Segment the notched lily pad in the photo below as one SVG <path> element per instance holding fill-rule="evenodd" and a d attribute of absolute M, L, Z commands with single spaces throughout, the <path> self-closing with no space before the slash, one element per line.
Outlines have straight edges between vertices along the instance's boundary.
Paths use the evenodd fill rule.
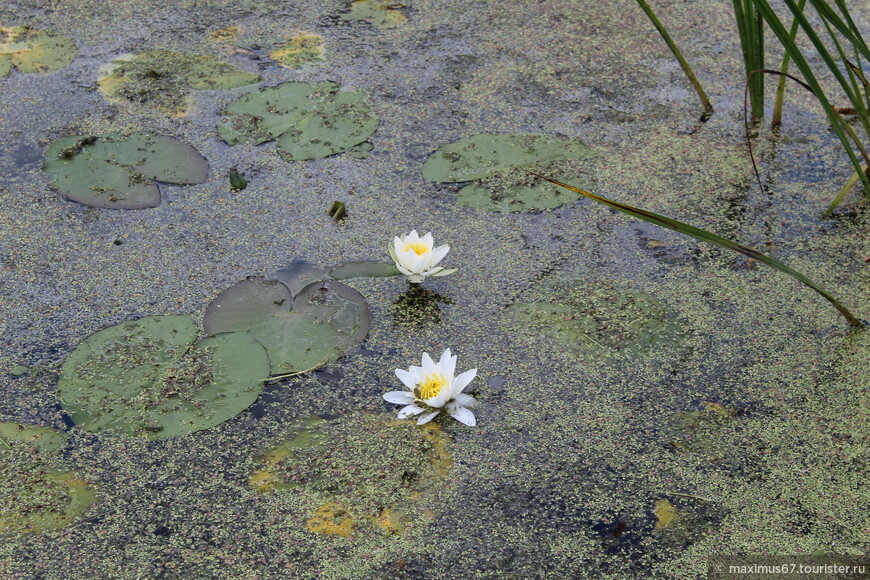
<path fill-rule="evenodd" d="M 423 525 L 430 522 L 440 504 L 440 494 L 449 487 L 447 477 L 453 465 L 449 436 L 436 424 L 430 423 L 422 427 L 384 415 L 359 412 L 332 420 L 313 418 L 300 420 L 288 426 L 286 437 L 277 444 L 264 450 L 249 478 L 249 484 L 261 493 L 292 492 L 295 498 L 306 497 L 312 508 L 302 524 L 310 531 L 327 535 L 350 536 L 356 531 L 372 531 L 387 535 L 402 533 L 407 525 Z"/>
<path fill-rule="evenodd" d="M 299 32 L 291 37 L 278 48 L 270 53 L 269 57 L 287 67 L 296 69 L 308 64 L 323 61 L 324 48 L 323 45 L 323 37 L 318 34 L 306 32 Z"/>
<path fill-rule="evenodd" d="M 367 21 L 380 28 L 385 29 L 392 28 L 407 22 L 407 17 L 398 9 L 406 7 L 403 3 L 392 0 L 352 0 L 349 12 L 341 16 L 342 20 L 346 20 L 351 21 L 356 20 Z"/>
<path fill-rule="evenodd" d="M 230 146 L 243 142 L 258 144 L 278 138 L 278 151 L 289 160 L 317 159 L 348 151 L 368 140 L 377 129 L 378 121 L 365 94 L 360 91 L 341 92 L 338 84 L 330 82 L 312 84 L 288 82 L 243 96 L 229 105 L 222 113 L 223 121 L 217 128 L 219 136 Z"/>
<path fill-rule="evenodd" d="M 564 280 L 544 284 L 537 290 L 543 299 L 539 301 L 513 304 L 510 309 L 521 323 L 564 345 L 580 356 L 592 359 L 620 356 L 638 356 L 657 348 L 666 348 L 678 345 L 684 334 L 683 326 L 674 317 L 667 305 L 649 294 L 629 288 L 619 287 L 608 281 Z"/>
<path fill-rule="evenodd" d="M 78 477 L 75 473 L 55 467 L 60 452 L 66 443 L 66 435 L 52 429 L 40 427 L 29 427 L 15 423 L 0 423 L 0 486 L 0 534 L 27 532 L 36 533 L 63 527 L 76 519 L 97 500 L 96 488 Z"/>
<path fill-rule="evenodd" d="M 74 43 L 66 37 L 45 31 L 41 31 L 27 26 L 20 26 L 10 28 L 0 27 L 0 77 L 7 76 L 14 67 L 23 73 L 37 73 L 48 72 L 64 68 L 70 64 L 77 54 L 77 50 Z"/>
<path fill-rule="evenodd" d="M 278 280 L 269 280 L 259 277 L 252 277 L 238 283 L 222 293 L 209 304 L 204 317 L 204 328 L 209 335 L 226 332 L 246 331 L 266 348 L 272 365 L 273 374 L 300 372 L 317 368 L 342 356 L 348 349 L 361 343 L 365 338 L 370 327 L 370 318 L 367 304 L 358 292 L 337 281 L 316 281 L 305 286 L 294 296 L 288 286 Z"/>
<path fill-rule="evenodd" d="M 258 75 L 240 70 L 227 63 L 207 55 L 187 55 L 168 51 L 156 50 L 134 55 L 121 56 L 102 68 L 98 84 L 101 92 L 110 100 L 139 103 L 162 110 L 166 114 L 182 116 L 190 111 L 189 90 L 229 89 L 257 83 L 261 79 Z"/>
<path fill-rule="evenodd" d="M 80 343 L 63 364 L 58 385 L 62 407 L 70 413 L 73 421 L 91 431 L 116 429 L 126 434 L 143 436 L 154 439 L 187 434 L 215 426 L 239 414 L 256 400 L 269 373 L 268 357 L 262 346 L 245 333 L 227 333 L 197 341 L 198 328 L 188 316 L 155 316 L 127 322 L 98 331 Z"/>
<path fill-rule="evenodd" d="M 551 209 L 576 200 L 579 195 L 528 174 L 529 171 L 545 175 L 572 175 L 572 182 L 588 188 L 589 177 L 582 172 L 583 165 L 597 154 L 591 149 L 579 142 L 539 135 L 480 134 L 465 138 L 440 148 L 429 156 L 423 166 L 423 175 L 426 180 L 441 182 L 471 182 L 460 190 L 457 199 L 462 205 L 502 212 L 509 212 Z"/>
<path fill-rule="evenodd" d="M 160 204 L 160 192 L 155 181 L 184 185 L 204 182 L 208 174 L 208 163 L 192 146 L 172 138 L 143 133 L 135 133 L 128 136 L 113 133 L 99 136 L 87 135 L 62 137 L 54 142 L 46 151 L 43 171 L 54 175 L 54 184 L 61 194 L 70 199 L 94 207 L 121 209 L 137 209 L 154 207 Z"/>

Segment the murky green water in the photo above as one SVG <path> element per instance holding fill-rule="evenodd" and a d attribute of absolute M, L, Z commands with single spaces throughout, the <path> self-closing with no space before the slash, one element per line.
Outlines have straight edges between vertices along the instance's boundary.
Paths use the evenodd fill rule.
<path fill-rule="evenodd" d="M 667 24 L 687 53 L 718 110 L 707 123 L 671 56 L 634 2 L 467 2 L 413 0 L 393 13 L 373 13 L 344 1 L 193 1 L 11 0 L 0 7 L 0 26 L 28 25 L 70 37 L 79 53 L 68 67 L 41 75 L 15 71 L 0 80 L 0 263 L 1 421 L 62 430 L 69 439 L 42 458 L 13 442 L 0 508 L 0 575 L 26 578 L 702 578 L 711 554 L 867 554 L 868 334 L 854 334 L 830 304 L 792 279 L 757 264 L 579 200 L 540 212 L 495 212 L 461 203 L 458 186 L 424 180 L 422 164 L 437 147 L 482 133 L 538 134 L 583 142 L 598 154 L 575 169 L 595 192 L 717 232 L 783 261 L 831 290 L 861 318 L 868 318 L 867 202 L 853 193 L 833 218 L 819 217 L 851 169 L 809 96 L 792 91 L 779 140 L 758 139 L 757 150 L 768 191 L 758 192 L 743 139 L 741 62 L 728 2 L 670 5 Z M 125 321 L 159 315 L 189 315 L 199 324 L 213 298 L 247 276 L 268 275 L 301 256 L 325 268 L 351 260 L 388 260 L 387 243 L 414 228 L 452 246 L 444 265 L 460 270 L 411 294 L 402 278 L 358 278 L 345 281 L 367 299 L 372 328 L 362 347 L 316 372 L 267 385 L 254 406 L 217 427 L 159 441 L 76 427 L 61 409 L 57 376 L 66 357 L 87 335 Z M 59 196 L 41 167 L 46 148 L 60 136 L 142 132 L 171 136 L 196 148 L 211 165 L 205 183 L 161 186 L 160 206 L 134 211 L 86 207 Z M 380 123 L 367 148 L 315 160 L 291 161 L 275 142 L 229 146 L 218 137 L 219 113 L 247 92 L 285 82 L 327 83 L 364 93 Z M 183 87 L 184 117 L 148 102 L 108 101 L 96 87 L 101 68 L 123 54 L 157 50 L 215 57 L 262 80 L 259 85 L 213 90 Z M 395 421 L 396 408 L 380 396 L 402 387 L 393 372 L 449 347 L 459 358 L 457 371 L 478 368 L 474 429 L 442 416 L 426 429 Z M 98 494 L 81 519 L 30 534 L 6 516 L 21 507 L 66 509 L 93 498 L 82 487 Z M 291 69 L 268 56 L 292 50 L 291 67 L 308 57 L 291 49 L 307 35 L 310 64 Z M 326 214 L 335 200 L 345 203 L 348 216 L 339 223 Z M 234 192 L 228 178 L 233 167 L 246 177 L 248 187 Z M 162 92 L 179 84 L 152 73 Z M 27 495 L 15 490 L 15 477 L 30 484 Z"/>

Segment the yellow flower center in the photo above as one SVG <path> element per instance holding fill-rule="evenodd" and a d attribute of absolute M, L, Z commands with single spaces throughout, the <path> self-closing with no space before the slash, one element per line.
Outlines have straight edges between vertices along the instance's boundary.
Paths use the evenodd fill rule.
<path fill-rule="evenodd" d="M 417 241 L 415 242 L 406 242 L 404 247 L 404 251 L 413 250 L 417 255 L 421 255 L 429 252 L 430 250 L 428 246 L 421 241 Z"/>
<path fill-rule="evenodd" d="M 438 395 L 447 384 L 447 379 L 439 372 L 435 372 L 424 377 L 419 384 L 419 398 L 423 400 L 427 400 Z"/>

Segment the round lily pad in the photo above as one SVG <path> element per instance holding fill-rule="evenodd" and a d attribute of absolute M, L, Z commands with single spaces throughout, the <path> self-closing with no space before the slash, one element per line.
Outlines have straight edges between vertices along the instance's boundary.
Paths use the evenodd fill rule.
<path fill-rule="evenodd" d="M 379 28 L 386 29 L 395 27 L 406 22 L 408 18 L 400 11 L 394 8 L 402 5 L 390 0 L 352 0 L 349 12 L 341 16 L 341 19 L 351 21 L 356 20 L 367 21 Z"/>
<path fill-rule="evenodd" d="M 531 174 L 570 176 L 571 182 L 588 188 L 588 177 L 582 170 L 584 163 L 596 155 L 593 150 L 579 142 L 540 135 L 502 134 L 478 134 L 441 147 L 429 156 L 423 166 L 423 175 L 426 180 L 441 182 L 472 182 L 461 189 L 456 200 L 464 205 L 496 211 L 517 211 L 550 209 L 577 200 L 578 194 L 558 187 Z"/>
<path fill-rule="evenodd" d="M 0 27 L 0 77 L 7 76 L 14 67 L 24 73 L 36 73 L 54 71 L 68 66 L 76 56 L 77 50 L 73 42 L 66 37 L 45 31 L 41 31 L 27 26 L 20 26 L 9 28 Z"/>
<path fill-rule="evenodd" d="M 43 170 L 54 175 L 54 184 L 61 194 L 70 199 L 94 207 L 121 209 L 138 209 L 158 206 L 160 202 L 160 192 L 155 181 L 176 184 L 193 184 L 205 182 L 208 174 L 208 163 L 192 146 L 172 138 L 143 133 L 135 133 L 128 136 L 117 134 L 69 136 L 56 140 L 46 151 Z"/>
<path fill-rule="evenodd" d="M 211 335 L 224 332 L 247 331 L 267 349 L 274 374 L 305 371 L 319 367 L 342 356 L 348 349 L 361 343 L 370 329 L 370 318 L 367 304 L 359 293 L 347 286 L 335 281 L 320 281 L 308 284 L 294 298 L 289 288 L 278 280 L 269 280 L 259 277 L 252 277 L 238 283 L 215 298 L 205 311 L 204 324 L 206 332 Z"/>
<path fill-rule="evenodd" d="M 287 67 L 295 69 L 314 62 L 323 61 L 323 37 L 319 34 L 304 32 L 299 32 L 291 37 L 278 48 L 270 53 L 269 57 Z"/>
<path fill-rule="evenodd" d="M 139 435 L 154 439 L 186 434 L 215 426 L 237 415 L 252 404 L 263 390 L 263 381 L 269 376 L 269 363 L 265 350 L 246 333 L 227 333 L 197 341 L 198 328 L 188 316 L 155 316 L 119 324 L 95 333 L 80 343 L 63 364 L 58 386 L 62 407 L 70 413 L 73 421 L 91 431 L 115 429 L 130 435 Z"/>
<path fill-rule="evenodd" d="M 644 292 L 615 285 L 609 281 L 562 280 L 538 288 L 543 299 L 539 301 L 513 304 L 510 309 L 521 324 L 566 347 L 583 358 L 598 359 L 619 356 L 638 356 L 657 348 L 672 347 L 680 342 L 685 332 L 665 303 Z"/>
<path fill-rule="evenodd" d="M 316 159 L 348 151 L 368 140 L 377 128 L 378 122 L 364 93 L 359 91 L 341 92 L 338 84 L 330 82 L 312 84 L 290 82 L 245 95 L 228 106 L 222 113 L 223 121 L 217 128 L 219 136 L 231 146 L 244 142 L 258 144 L 278 138 L 278 150 L 289 160 Z"/>
<path fill-rule="evenodd" d="M 76 519 L 96 501 L 97 495 L 95 487 L 82 480 L 73 472 L 59 469 L 54 466 L 67 439 L 66 435 L 52 429 L 41 427 L 30 427 L 14 423 L 0 423 L 0 482 L 0 534 L 24 532 L 39 532 L 63 527 Z"/>
<path fill-rule="evenodd" d="M 136 55 L 121 56 L 102 68 L 98 84 L 102 93 L 111 100 L 121 100 L 148 105 L 173 115 L 185 115 L 189 109 L 189 90 L 229 89 L 257 83 L 261 79 L 258 75 L 240 70 L 229 64 L 207 55 L 187 55 L 168 51 L 156 50 Z"/>

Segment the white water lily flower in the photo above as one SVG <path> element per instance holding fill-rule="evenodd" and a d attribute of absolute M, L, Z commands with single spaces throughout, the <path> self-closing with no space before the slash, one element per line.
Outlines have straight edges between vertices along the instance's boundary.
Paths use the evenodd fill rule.
<path fill-rule="evenodd" d="M 428 276 L 445 276 L 457 270 L 435 266 L 446 256 L 450 249 L 449 245 L 444 245 L 434 248 L 434 242 L 431 233 L 427 233 L 421 238 L 415 229 L 403 237 L 396 236 L 388 249 L 391 256 L 400 272 L 406 276 L 410 283 L 420 283 Z"/>
<path fill-rule="evenodd" d="M 449 348 L 444 351 L 437 365 L 427 353 L 422 354 L 422 366 L 411 366 L 408 370 L 396 369 L 395 374 L 410 391 L 394 391 L 384 394 L 383 398 L 388 402 L 405 406 L 399 410 L 398 418 L 402 419 L 420 415 L 416 424 L 421 425 L 430 421 L 444 409 L 455 419 L 468 426 L 476 426 L 476 418 L 469 408 L 476 404 L 475 398 L 462 392 L 465 388 L 476 377 L 477 369 L 472 369 L 454 377 L 457 356 L 452 356 Z"/>

